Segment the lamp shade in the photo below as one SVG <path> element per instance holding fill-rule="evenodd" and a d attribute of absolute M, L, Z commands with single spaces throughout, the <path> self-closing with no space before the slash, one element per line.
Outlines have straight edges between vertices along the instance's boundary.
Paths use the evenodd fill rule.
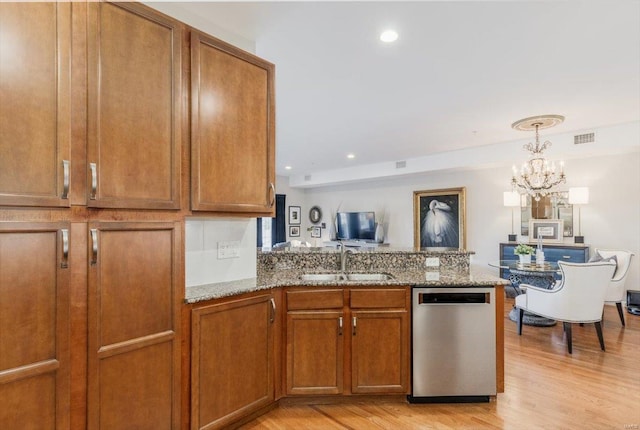
<path fill-rule="evenodd" d="M 569 189 L 569 196 L 568 200 L 569 204 L 574 204 L 578 205 L 583 204 L 589 204 L 589 191 L 588 187 L 574 187 Z"/>
<path fill-rule="evenodd" d="M 503 194 L 503 198 L 504 206 L 507 207 L 516 207 L 520 206 L 520 196 L 518 192 L 514 191 L 505 191 Z"/>

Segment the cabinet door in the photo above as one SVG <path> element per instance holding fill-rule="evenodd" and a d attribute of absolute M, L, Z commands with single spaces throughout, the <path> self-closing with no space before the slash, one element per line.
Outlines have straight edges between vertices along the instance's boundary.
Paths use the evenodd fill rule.
<path fill-rule="evenodd" d="M 164 429 L 179 428 L 180 363 L 180 348 L 178 316 L 183 292 L 178 283 L 180 269 L 181 229 L 179 223 L 148 223 L 90 223 L 88 321 L 88 428 L 93 429 L 120 429 L 127 428 Z"/>
<path fill-rule="evenodd" d="M 70 72 L 71 30 L 71 3 L 44 2 L 40 3 L 0 3 L 0 205 L 66 207 L 70 206 L 68 197 L 70 148 Z"/>
<path fill-rule="evenodd" d="M 382 311 L 378 312 L 360 311 L 353 311 L 351 324 L 352 354 L 351 360 L 352 366 L 352 393 L 377 393 L 381 394 L 408 393 L 409 357 L 408 311 Z"/>
<path fill-rule="evenodd" d="M 287 316 L 287 332 L 286 349 L 287 371 L 286 379 L 287 383 L 287 394 L 293 395 L 300 394 L 341 394 L 343 390 L 344 326 L 343 312 L 333 311 L 326 312 L 289 312 Z"/>
<path fill-rule="evenodd" d="M 69 375 L 69 272 L 67 261 L 69 223 L 0 223 L 0 429 L 68 429 L 70 396 Z"/>
<path fill-rule="evenodd" d="M 181 59 L 182 27 L 180 23 L 139 4 L 123 3 L 90 2 L 88 6 L 88 187 L 89 197 L 88 206 L 110 208 L 179 209 L 181 95 Z"/>
<path fill-rule="evenodd" d="M 274 215 L 275 190 L 274 186 L 275 174 L 275 129 L 273 84 L 274 68 L 272 64 L 212 37 L 193 31 L 191 39 L 191 79 L 192 91 L 191 132 L 192 170 L 191 185 L 192 189 L 191 204 L 193 210 L 204 211 L 242 212 Z"/>
<path fill-rule="evenodd" d="M 191 429 L 204 429 L 223 428 L 242 417 L 274 401 L 273 326 L 275 319 L 275 303 L 271 295 L 261 296 L 198 308 L 192 311 L 192 364 Z"/>

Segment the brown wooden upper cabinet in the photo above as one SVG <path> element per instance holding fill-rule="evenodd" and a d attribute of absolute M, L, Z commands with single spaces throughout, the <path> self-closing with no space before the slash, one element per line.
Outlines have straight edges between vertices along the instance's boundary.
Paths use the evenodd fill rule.
<path fill-rule="evenodd" d="M 192 98 L 191 123 L 191 209 L 197 211 L 234 212 L 273 215 L 275 196 L 275 134 L 274 65 L 213 37 L 194 31 L 191 35 L 191 93 Z"/>
<path fill-rule="evenodd" d="M 87 173 L 88 207 L 108 208 L 179 209 L 180 201 L 181 71 L 181 48 L 183 27 L 181 23 L 140 4 L 122 3 L 89 2 L 88 7 L 88 98 Z"/>
<path fill-rule="evenodd" d="M 70 99 L 71 3 L 44 2 L 40 3 L 2 3 L 0 10 L 0 206 L 32 206 L 69 207 L 70 145 Z"/>

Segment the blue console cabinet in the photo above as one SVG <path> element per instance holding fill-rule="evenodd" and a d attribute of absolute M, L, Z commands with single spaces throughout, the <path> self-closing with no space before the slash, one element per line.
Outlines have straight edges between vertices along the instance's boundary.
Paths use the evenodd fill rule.
<path fill-rule="evenodd" d="M 559 244 L 543 244 L 543 249 L 546 261 L 552 262 L 563 261 L 578 263 L 583 263 L 588 261 L 590 255 L 589 246 L 585 245 Z M 508 242 L 506 243 L 500 243 L 500 260 L 518 260 L 518 256 L 514 254 L 514 250 L 518 243 L 514 242 Z M 500 276 L 504 279 L 509 279 L 509 269 L 500 269 Z M 556 275 L 556 279 L 560 279 L 560 275 Z M 530 245 L 536 247 L 535 243 Z"/>

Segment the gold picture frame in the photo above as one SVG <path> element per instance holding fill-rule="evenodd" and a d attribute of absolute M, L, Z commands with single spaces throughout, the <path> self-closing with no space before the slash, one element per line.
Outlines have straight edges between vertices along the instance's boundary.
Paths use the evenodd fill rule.
<path fill-rule="evenodd" d="M 466 187 L 434 190 L 414 191 L 414 246 L 417 250 L 421 248 L 438 249 L 466 249 Z"/>

